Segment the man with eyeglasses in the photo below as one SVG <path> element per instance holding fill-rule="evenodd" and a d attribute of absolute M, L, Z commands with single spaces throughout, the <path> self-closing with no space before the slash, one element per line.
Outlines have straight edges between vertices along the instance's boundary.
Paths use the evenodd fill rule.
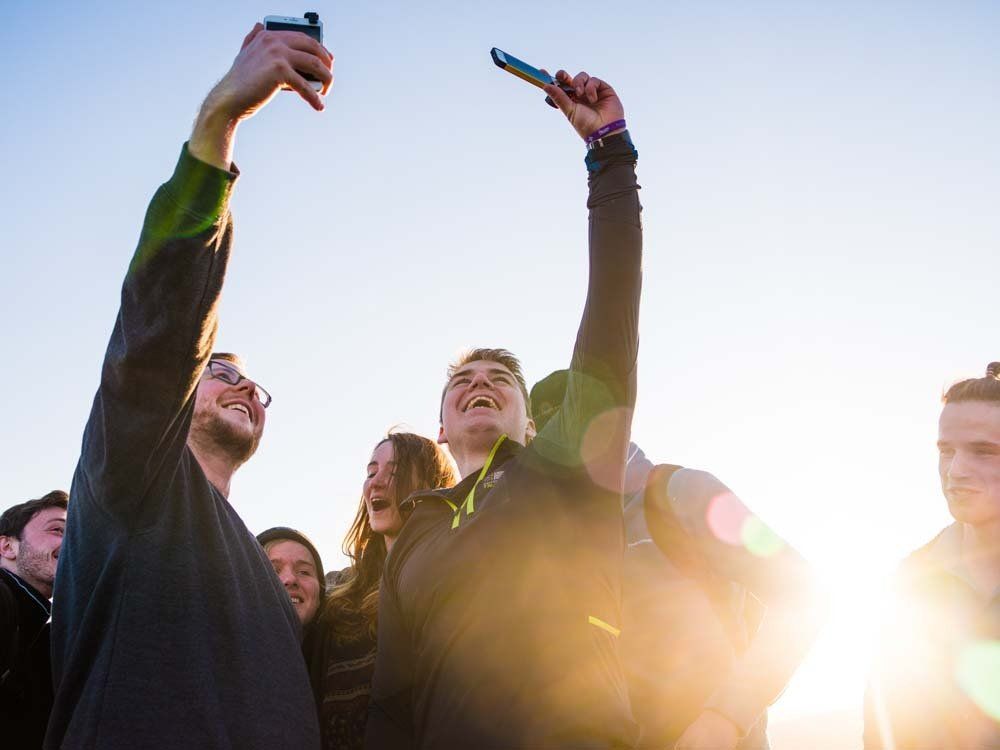
<path fill-rule="evenodd" d="M 301 624 L 290 599 L 259 544 L 228 500 L 233 473 L 254 454 L 262 433 L 270 395 L 250 378 L 235 355 L 211 353 L 218 324 L 216 311 L 233 238 L 228 201 L 237 172 L 231 161 L 236 127 L 287 85 L 318 110 L 331 83 L 332 55 L 321 45 L 300 32 L 266 31 L 259 24 L 249 33 L 232 67 L 207 97 L 171 179 L 154 194 L 123 288 L 121 305 L 104 361 L 100 383 L 84 433 L 80 460 L 75 473 L 53 609 L 52 653 L 56 695 L 45 744 L 46 748 L 216 748 L 314 750 L 319 747 L 318 718 L 300 648 Z M 323 91 L 316 93 L 297 71 L 307 71 L 323 83 Z"/>

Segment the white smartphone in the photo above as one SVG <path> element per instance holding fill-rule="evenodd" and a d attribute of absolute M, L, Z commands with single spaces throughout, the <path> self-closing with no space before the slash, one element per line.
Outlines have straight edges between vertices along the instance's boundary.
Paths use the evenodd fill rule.
<path fill-rule="evenodd" d="M 306 12 L 303 17 L 268 16 L 263 19 L 265 30 L 299 31 L 306 34 L 322 44 L 323 40 L 323 25 L 317 12 Z M 302 76 L 309 82 L 314 90 L 319 91 L 323 88 L 323 83 L 310 74 L 299 71 Z"/>

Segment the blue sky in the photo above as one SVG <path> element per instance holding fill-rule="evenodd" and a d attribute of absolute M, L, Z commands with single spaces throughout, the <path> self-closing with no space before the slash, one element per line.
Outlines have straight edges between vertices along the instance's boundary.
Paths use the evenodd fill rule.
<path fill-rule="evenodd" d="M 582 142 L 536 91 L 492 66 L 488 51 L 495 45 L 540 67 L 590 71 L 618 88 L 638 151 L 646 234 L 640 389 L 634 436 L 653 459 L 711 469 L 847 592 L 871 584 L 949 520 L 937 487 L 935 439 L 940 393 L 954 379 L 978 375 L 1000 352 L 993 337 L 1000 186 L 1000 62 L 996 54 L 1000 9 L 995 3 L 640 2 L 636 3 L 318 3 L 305 9 L 250 2 L 144 4 L 12 2 L 0 29 L 0 71 L 8 83 L 0 126 L 3 159 L 0 300 L 6 356 L 1 378 L 6 396 L 0 491 L 6 505 L 68 485 L 126 269 L 150 194 L 167 178 L 203 97 L 227 69 L 246 31 L 264 15 L 318 10 L 337 61 L 327 112 L 315 114 L 293 94 L 283 94 L 239 130 L 235 156 L 242 173 L 233 201 L 237 243 L 223 298 L 218 348 L 239 351 L 275 399 L 260 452 L 234 480 L 232 500 L 254 531 L 279 523 L 299 527 L 316 540 L 331 566 L 357 504 L 367 456 L 385 429 L 400 422 L 433 436 L 445 364 L 470 345 L 506 346 L 520 355 L 532 382 L 568 362 L 586 282 L 586 189 Z M 857 664 L 836 696 L 802 683 L 782 703 L 805 711 L 860 700 Z M 864 652 L 861 633 L 856 643 L 826 635 L 813 672 L 840 661 L 838 649 Z"/>

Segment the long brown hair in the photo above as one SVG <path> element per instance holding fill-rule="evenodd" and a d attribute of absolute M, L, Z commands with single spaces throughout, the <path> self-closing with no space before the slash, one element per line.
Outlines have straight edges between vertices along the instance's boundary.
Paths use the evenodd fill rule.
<path fill-rule="evenodd" d="M 332 629 L 337 637 L 349 640 L 359 637 L 366 632 L 372 637 L 376 635 L 379 584 L 387 553 L 384 537 L 371 531 L 365 501 L 362 497 L 354 520 L 344 540 L 343 551 L 351 559 L 351 565 L 341 576 L 324 603 L 320 617 L 323 624 Z M 396 466 L 394 476 L 396 505 L 416 490 L 452 486 L 457 483 L 457 475 L 451 461 L 436 443 L 417 434 L 406 432 L 390 432 L 375 448 L 387 441 L 392 443 Z"/>

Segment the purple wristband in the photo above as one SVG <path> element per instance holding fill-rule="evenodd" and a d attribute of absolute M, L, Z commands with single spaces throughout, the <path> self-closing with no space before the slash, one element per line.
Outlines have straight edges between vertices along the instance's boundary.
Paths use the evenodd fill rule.
<path fill-rule="evenodd" d="M 602 138 L 609 133 L 615 130 L 626 127 L 626 122 L 624 119 L 620 119 L 605 125 L 595 131 L 585 139 L 585 143 L 588 145 Z"/>

